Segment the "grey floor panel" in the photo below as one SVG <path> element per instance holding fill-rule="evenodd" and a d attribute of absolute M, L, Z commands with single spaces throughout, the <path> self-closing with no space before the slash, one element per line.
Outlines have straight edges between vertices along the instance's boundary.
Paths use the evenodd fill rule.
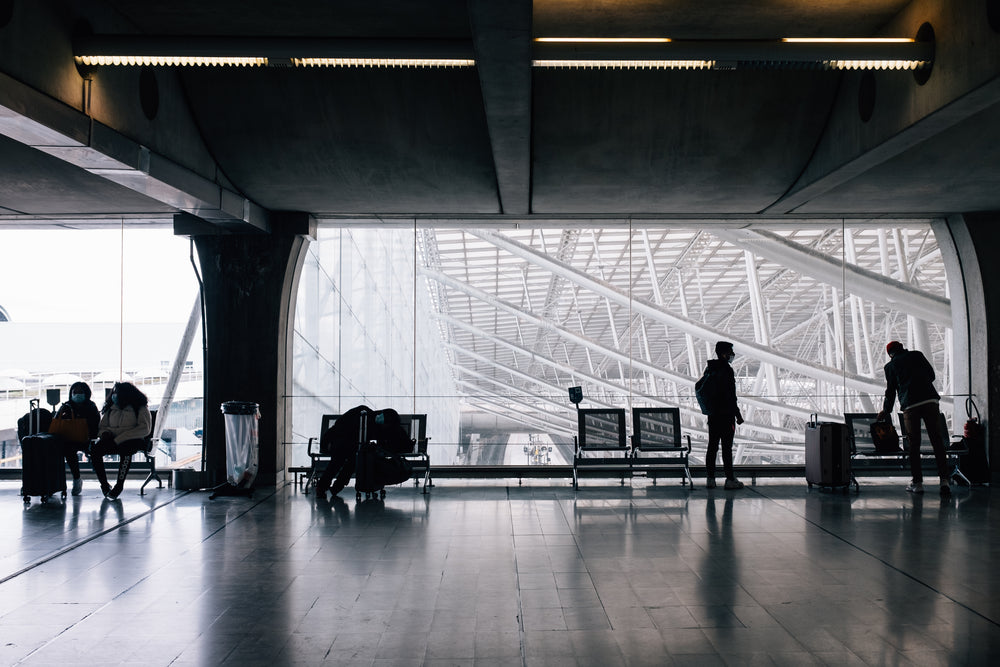
<path fill-rule="evenodd" d="M 577 492 L 563 482 L 526 482 L 442 481 L 426 496 L 408 486 L 390 489 L 385 501 L 354 502 L 352 488 L 335 501 L 318 501 L 294 485 L 258 490 L 251 499 L 155 489 L 140 497 L 131 484 L 118 502 L 105 501 L 95 487 L 63 502 L 22 504 L 16 482 L 0 482 L 0 664 L 176 665 L 878 665 L 995 664 L 1000 653 L 1000 575 L 993 556 L 1000 546 L 992 521 L 1000 507 L 988 488 L 959 489 L 952 499 L 905 494 L 900 483 L 865 484 L 859 493 L 827 493 L 790 480 L 732 491 L 586 481 Z"/>

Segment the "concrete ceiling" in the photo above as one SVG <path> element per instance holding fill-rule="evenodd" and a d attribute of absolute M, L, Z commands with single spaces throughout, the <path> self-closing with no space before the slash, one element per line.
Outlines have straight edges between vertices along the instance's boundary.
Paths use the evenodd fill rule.
<path fill-rule="evenodd" d="M 0 6 L 0 169 L 0 224 L 93 223 L 115 216 L 138 220 L 169 220 L 173 212 L 187 211 L 227 226 L 266 229 L 270 211 L 305 211 L 319 218 L 536 221 L 624 216 L 780 220 L 786 216 L 924 216 L 1000 208 L 1000 123 L 1000 34 L 991 27 L 986 2 L 934 0 L 769 0 L 583 1 L 393 0 L 268 2 L 256 0 L 107 0 L 88 2 L 12 2 L 8 17 Z M 829 71 L 738 67 L 733 71 L 569 69 L 531 68 L 533 36 L 656 36 L 708 40 L 820 37 L 914 36 L 924 22 L 934 26 L 936 56 L 929 80 L 922 85 L 908 72 L 845 73 Z M 98 35 L 401 39 L 448 39 L 470 44 L 478 66 L 471 68 L 118 68 L 99 68 L 81 76 L 73 62 L 73 35 L 85 25 Z M 865 85 L 873 100 L 868 121 L 859 114 L 859 92 Z"/>

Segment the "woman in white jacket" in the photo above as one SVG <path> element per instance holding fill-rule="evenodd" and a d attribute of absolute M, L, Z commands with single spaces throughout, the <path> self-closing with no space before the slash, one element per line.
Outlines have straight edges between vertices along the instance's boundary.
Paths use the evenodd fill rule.
<path fill-rule="evenodd" d="M 98 439 L 91 448 L 90 459 L 95 473 L 100 483 L 102 492 L 108 499 L 115 499 L 121 494 L 131 463 L 132 455 L 145 448 L 145 438 L 150 434 L 152 419 L 148 406 L 148 399 L 137 387 L 127 382 L 120 382 L 115 384 L 102 410 Z M 108 483 L 103 457 L 109 455 L 118 455 L 120 460 L 117 480 L 113 489 Z"/>

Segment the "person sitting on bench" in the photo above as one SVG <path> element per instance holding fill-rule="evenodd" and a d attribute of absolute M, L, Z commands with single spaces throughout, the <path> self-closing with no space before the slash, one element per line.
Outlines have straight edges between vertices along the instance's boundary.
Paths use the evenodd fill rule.
<path fill-rule="evenodd" d="M 145 438 L 150 434 L 152 421 L 147 398 L 137 387 L 127 382 L 119 382 L 114 385 L 102 410 L 98 439 L 91 447 L 90 460 L 105 497 L 114 500 L 121 494 L 131 464 L 132 456 L 137 452 L 145 448 Z M 120 460 L 116 484 L 113 488 L 109 486 L 103 458 L 108 455 L 118 455 Z"/>
<path fill-rule="evenodd" d="M 342 414 L 327 431 L 320 436 L 320 451 L 329 455 L 331 459 L 316 485 L 316 499 L 326 499 L 326 492 L 330 491 L 335 496 L 345 488 L 355 471 L 362 415 L 366 413 L 366 437 L 368 441 L 375 440 L 381 446 L 391 451 L 396 452 L 407 449 L 410 440 L 402 425 L 398 414 L 393 408 L 376 411 L 364 405 L 359 405 Z"/>

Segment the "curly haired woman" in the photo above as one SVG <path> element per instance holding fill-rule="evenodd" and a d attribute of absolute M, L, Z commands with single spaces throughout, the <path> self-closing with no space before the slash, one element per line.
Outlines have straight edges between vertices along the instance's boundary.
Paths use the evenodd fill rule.
<path fill-rule="evenodd" d="M 148 399 L 137 387 L 127 382 L 120 382 L 115 384 L 102 409 L 98 440 L 91 448 L 90 459 L 95 473 L 100 483 L 102 492 L 109 499 L 115 499 L 121 494 L 131 463 L 132 455 L 145 448 L 145 439 L 151 432 L 152 417 L 148 407 Z M 116 485 L 112 488 L 108 483 L 103 457 L 109 455 L 118 455 L 120 460 Z"/>

